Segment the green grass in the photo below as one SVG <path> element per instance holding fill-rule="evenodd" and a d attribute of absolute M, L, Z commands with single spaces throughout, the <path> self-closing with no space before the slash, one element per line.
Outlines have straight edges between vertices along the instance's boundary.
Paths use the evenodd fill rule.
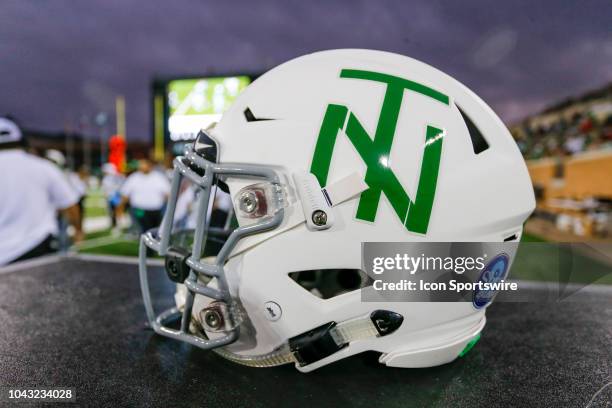
<path fill-rule="evenodd" d="M 530 234 L 526 233 L 523 233 L 521 238 L 521 242 L 547 242 L 546 240 L 542 238 L 535 235 Z"/>
<path fill-rule="evenodd" d="M 511 277 L 515 279 L 550 282 L 558 282 L 567 280 L 567 282 L 588 284 L 592 283 L 603 284 L 612 284 L 612 266 L 604 262 L 585 255 L 571 247 L 556 245 L 536 235 L 525 233 L 522 236 L 518 254 L 511 269 Z"/>
<path fill-rule="evenodd" d="M 583 254 L 576 246 L 564 246 L 548 243 L 533 241 L 527 241 L 520 246 L 511 270 L 511 277 L 515 279 L 552 282 L 568 282 L 588 284 L 592 283 L 605 284 L 612 284 L 612 267 L 606 263 Z"/>
<path fill-rule="evenodd" d="M 106 229 L 104 230 L 93 232 L 86 234 L 86 235 L 85 239 L 88 240 L 100 238 L 108 236 L 110 236 L 111 232 L 111 230 L 110 229 Z"/>
<path fill-rule="evenodd" d="M 102 207 L 88 206 L 85 203 L 84 210 L 84 217 L 87 218 L 101 217 L 108 216 L 108 212 L 105 206 L 103 209 Z"/>
<path fill-rule="evenodd" d="M 86 235 L 85 241 L 97 239 L 101 239 L 108 237 L 108 241 L 96 246 L 79 249 L 78 252 L 83 253 L 103 255 L 132 256 L 138 256 L 139 242 L 137 239 L 126 240 L 125 236 L 120 236 L 115 238 L 111 238 L 111 232 L 110 228 L 105 230 L 93 232 Z"/>
<path fill-rule="evenodd" d="M 105 196 L 104 195 L 101 190 L 92 190 L 94 189 L 88 191 L 84 202 L 84 217 L 86 218 L 108 216 L 108 210 Z"/>
<path fill-rule="evenodd" d="M 136 241 L 123 241 L 115 242 L 103 245 L 85 249 L 79 251 L 80 253 L 84 253 L 102 255 L 128 256 L 133 257 L 137 257 L 139 250 L 139 242 L 135 240 Z"/>

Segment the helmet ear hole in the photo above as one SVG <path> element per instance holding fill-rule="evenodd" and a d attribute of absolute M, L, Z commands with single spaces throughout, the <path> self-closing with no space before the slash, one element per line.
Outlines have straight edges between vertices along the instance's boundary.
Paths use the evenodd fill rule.
<path fill-rule="evenodd" d="M 343 269 L 338 271 L 337 276 L 337 281 L 339 286 L 347 290 L 353 290 L 357 289 L 361 287 L 362 279 L 359 273 L 359 270 L 349 269 Z"/>
<path fill-rule="evenodd" d="M 339 295 L 359 289 L 371 285 L 371 279 L 362 271 L 358 269 L 326 269 L 322 270 L 309 270 L 290 273 L 288 276 L 304 289 L 316 296 L 323 299 L 330 299 Z"/>

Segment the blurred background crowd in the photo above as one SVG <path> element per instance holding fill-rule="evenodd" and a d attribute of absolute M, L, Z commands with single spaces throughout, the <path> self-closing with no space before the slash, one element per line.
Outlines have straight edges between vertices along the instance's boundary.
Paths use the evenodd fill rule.
<path fill-rule="evenodd" d="M 612 173 L 612 83 L 599 88 L 555 103 L 536 114 L 530 115 L 509 128 L 526 160 L 534 186 L 538 205 L 534 214 L 527 224 L 527 231 L 548 240 L 559 241 L 592 240 L 610 240 L 612 236 L 612 184 L 608 176 Z"/>
<path fill-rule="evenodd" d="M 514 136 L 522 153 L 527 160 L 549 157 L 564 157 L 587 151 L 592 151 L 612 148 L 612 84 L 600 89 L 575 98 L 568 99 L 550 107 L 539 114 L 534 115 L 511 127 Z"/>

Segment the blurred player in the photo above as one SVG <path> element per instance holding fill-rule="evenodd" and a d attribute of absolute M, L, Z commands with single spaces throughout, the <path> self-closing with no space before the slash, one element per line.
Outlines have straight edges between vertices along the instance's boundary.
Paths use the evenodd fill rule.
<path fill-rule="evenodd" d="M 86 181 L 88 177 L 88 172 L 84 165 L 79 169 L 79 173 L 73 172 L 66 167 L 66 159 L 64 155 L 61 151 L 54 149 L 50 149 L 45 152 L 45 157 L 56 165 L 60 170 L 78 196 L 79 218 L 79 225 L 82 226 L 84 213 L 84 203 L 87 191 L 87 185 Z M 60 217 L 59 221 L 61 226 L 65 226 L 65 221 Z M 61 244 L 68 245 L 66 241 Z M 64 239 L 67 239 L 67 236 L 63 236 Z"/>
<path fill-rule="evenodd" d="M 121 187 L 125 181 L 125 176 L 118 172 L 114 164 L 110 163 L 106 163 L 101 167 L 104 175 L 101 183 L 101 187 L 107 202 L 113 228 L 117 226 L 117 208 L 121 201 L 121 196 L 120 191 Z"/>
<path fill-rule="evenodd" d="M 196 213 L 195 209 L 196 205 L 196 189 L 193 184 L 187 180 L 183 180 L 181 184 L 180 190 L 175 209 L 175 214 L 172 226 L 181 229 L 194 229 L 196 224 Z"/>
<path fill-rule="evenodd" d="M 89 168 L 85 165 L 79 166 L 78 172 L 69 172 L 69 180 L 71 184 L 76 191 L 80 198 L 78 203 L 80 212 L 80 216 L 81 224 L 83 223 L 84 211 L 84 203 L 87 195 L 87 191 L 89 186 L 90 173 Z"/>
<path fill-rule="evenodd" d="M 49 162 L 27 153 L 23 149 L 25 144 L 21 130 L 12 120 L 0 116 L 0 190 L 0 233 L 4 237 L 0 241 L 0 265 L 47 254 L 53 252 L 52 244 L 53 238 L 58 232 L 57 213 L 61 211 L 75 228 L 75 241 L 80 241 L 83 236 L 79 221 L 78 196 L 59 169 Z"/>
<path fill-rule="evenodd" d="M 140 233 L 147 231 L 148 229 L 158 227 L 162 218 L 162 212 L 170 191 L 170 183 L 165 174 L 158 171 L 153 171 L 152 163 L 147 159 L 140 159 L 138 166 L 138 170 L 128 177 L 120 190 L 122 198 L 118 210 L 118 215 L 121 216 L 124 212 L 125 206 L 129 203 L 132 216 L 138 227 Z"/>

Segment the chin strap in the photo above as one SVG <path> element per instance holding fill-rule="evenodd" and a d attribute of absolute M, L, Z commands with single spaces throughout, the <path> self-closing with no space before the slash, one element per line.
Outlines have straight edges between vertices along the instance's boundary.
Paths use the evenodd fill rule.
<path fill-rule="evenodd" d="M 213 349 L 219 355 L 233 362 L 252 367 L 271 367 L 294 362 L 300 366 L 305 366 L 328 356 L 347 346 L 350 342 L 384 336 L 392 333 L 403 323 L 403 317 L 399 314 L 394 312 L 382 310 L 377 310 L 368 315 L 344 321 L 340 323 L 330 322 L 290 339 L 272 352 L 265 354 L 253 356 L 245 356 L 234 353 L 224 348 Z"/>

